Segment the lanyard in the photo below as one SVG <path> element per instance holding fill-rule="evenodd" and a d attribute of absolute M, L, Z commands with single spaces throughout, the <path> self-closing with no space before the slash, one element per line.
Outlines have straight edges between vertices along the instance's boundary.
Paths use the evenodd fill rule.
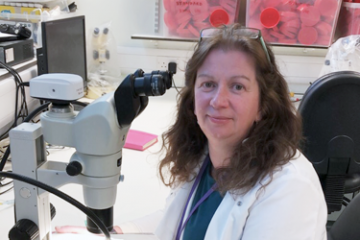
<path fill-rule="evenodd" d="M 209 189 L 195 205 L 191 210 L 185 221 L 183 221 L 189 203 L 192 196 L 193 195 L 196 188 L 199 183 L 204 172 L 206 168 L 210 161 L 210 160 L 209 156 L 207 156 L 197 176 L 190 192 L 184 209 L 183 212 L 178 228 L 175 240 L 180 240 L 181 233 L 184 229 L 191 216 L 200 205 L 203 202 L 209 197 L 216 187 L 216 183 Z"/>

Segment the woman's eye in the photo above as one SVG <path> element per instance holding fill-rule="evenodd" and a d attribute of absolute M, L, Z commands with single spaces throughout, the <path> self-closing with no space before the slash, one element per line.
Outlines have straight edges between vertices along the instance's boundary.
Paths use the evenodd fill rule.
<path fill-rule="evenodd" d="M 243 86 L 238 84 L 235 84 L 234 87 L 235 90 L 239 90 L 238 91 L 243 89 Z"/>
<path fill-rule="evenodd" d="M 205 82 L 203 85 L 205 86 L 203 87 L 210 88 L 214 86 L 214 84 L 210 82 Z"/>

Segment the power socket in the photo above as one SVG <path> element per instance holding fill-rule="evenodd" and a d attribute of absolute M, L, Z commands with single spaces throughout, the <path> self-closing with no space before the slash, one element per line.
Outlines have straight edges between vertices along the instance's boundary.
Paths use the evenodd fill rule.
<path fill-rule="evenodd" d="M 184 84 L 184 74 L 187 61 L 187 59 L 179 57 L 161 57 L 159 56 L 155 59 L 157 59 L 157 68 L 156 70 L 164 71 L 168 70 L 168 66 L 169 62 L 173 62 L 177 63 L 177 68 L 176 73 L 174 76 L 174 78 L 176 86 L 183 86 Z"/>
<path fill-rule="evenodd" d="M 178 72 L 183 73 L 185 70 L 185 68 L 187 60 L 185 58 L 167 57 L 157 57 L 157 69 L 155 70 L 159 70 L 163 71 L 168 70 L 168 65 L 170 62 L 174 62 L 177 63 L 177 74 Z"/>
<path fill-rule="evenodd" d="M 168 63 L 170 62 L 174 62 L 178 63 L 177 59 L 176 58 L 168 57 L 157 57 L 157 70 L 165 71 L 168 70 Z"/>

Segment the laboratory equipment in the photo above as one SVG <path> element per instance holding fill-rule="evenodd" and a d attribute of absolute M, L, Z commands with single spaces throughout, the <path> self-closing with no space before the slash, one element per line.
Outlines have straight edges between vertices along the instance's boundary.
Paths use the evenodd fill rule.
<path fill-rule="evenodd" d="M 31 39 L 22 39 L 24 40 L 7 41 L 1 42 L 0 40 L 0 60 L 1 62 L 6 64 L 9 66 L 13 66 L 33 59 L 34 57 L 33 44 L 33 40 Z"/>
<path fill-rule="evenodd" d="M 162 95 L 171 87 L 172 77 L 176 70 L 176 64 L 171 64 L 172 68 L 168 71 L 154 71 L 150 73 L 145 73 L 140 69 L 126 77 L 115 91 L 107 94 L 96 100 L 79 112 L 74 111 L 71 101 L 83 97 L 82 77 L 71 74 L 45 74 L 30 80 L 30 93 L 32 97 L 50 101 L 49 111 L 42 113 L 40 124 L 24 123 L 10 131 L 10 136 L 13 172 L 28 177 L 57 188 L 69 183 L 81 184 L 83 188 L 85 205 L 95 213 L 103 222 L 109 231 L 113 229 L 113 207 L 115 203 L 117 186 L 121 178 L 122 151 L 128 131 L 132 122 L 146 107 L 148 103 L 148 96 L 157 96 Z M 9 239 L 13 240 L 25 232 L 30 237 L 25 239 L 49 240 L 51 236 L 51 211 L 48 193 L 37 187 L 21 181 L 14 181 L 15 205 L 15 213 L 16 223 L 9 233 Z M 76 150 L 68 163 L 62 162 L 48 161 L 45 152 L 45 142 L 55 145 L 72 147 Z M 98 228 L 91 219 L 87 219 L 87 229 L 94 233 L 100 233 Z"/>
<path fill-rule="evenodd" d="M 104 67 L 104 63 L 108 60 L 110 59 L 110 52 L 107 47 L 108 43 L 109 28 L 108 27 L 104 27 L 104 28 L 100 30 L 100 29 L 96 27 L 93 32 L 92 40 L 93 56 L 92 55 L 93 59 L 94 60 L 99 62 L 99 70 L 98 72 L 102 75 L 106 73 L 107 71 Z"/>
<path fill-rule="evenodd" d="M 42 47 L 36 50 L 37 59 L 38 75 L 49 73 L 69 73 L 78 75 L 83 78 L 85 87 L 86 89 L 87 73 L 85 25 L 85 16 L 73 16 L 75 17 L 70 17 L 51 20 L 41 22 L 41 33 Z"/>
<path fill-rule="evenodd" d="M 23 24 L 18 23 L 14 24 L 0 24 L 0 32 L 5 34 L 0 37 L 0 61 L 7 64 L 11 66 L 30 60 L 34 58 L 33 44 L 33 40 L 29 39 L 31 35 L 31 31 Z"/>
<path fill-rule="evenodd" d="M 0 24 L 0 32 L 3 33 L 14 35 L 16 35 L 15 36 L 7 38 L 6 40 L 15 40 L 26 39 L 30 37 L 31 35 L 31 31 L 24 25 L 26 24 L 17 23 L 15 24 Z M 4 42 L 4 38 L 0 38 L 2 42 L 3 40 Z"/>

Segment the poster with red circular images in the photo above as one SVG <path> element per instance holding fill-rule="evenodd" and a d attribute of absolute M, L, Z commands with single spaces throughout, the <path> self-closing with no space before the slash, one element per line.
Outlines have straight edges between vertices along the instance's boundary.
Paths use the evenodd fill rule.
<path fill-rule="evenodd" d="M 163 0 L 164 11 L 163 18 L 167 30 L 167 34 L 171 36 L 176 36 L 184 38 L 199 38 L 201 29 L 212 27 L 214 27 L 225 24 L 230 24 L 234 22 L 237 14 L 240 0 Z"/>
<path fill-rule="evenodd" d="M 338 16 L 342 1 L 340 0 L 265 0 L 248 0 L 247 22 L 247 26 L 260 29 L 266 41 L 273 44 L 296 45 L 305 45 L 322 46 L 327 47 L 331 45 Z"/>

